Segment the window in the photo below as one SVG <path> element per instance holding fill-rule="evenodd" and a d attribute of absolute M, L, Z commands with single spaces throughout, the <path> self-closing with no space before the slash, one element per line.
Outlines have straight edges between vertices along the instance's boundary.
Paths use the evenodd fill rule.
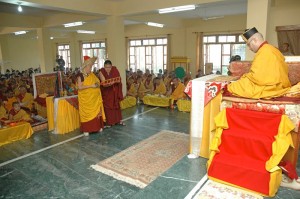
<path fill-rule="evenodd" d="M 206 63 L 213 63 L 213 72 L 216 73 L 217 71 L 221 71 L 222 75 L 227 75 L 230 58 L 235 55 L 240 55 L 242 60 L 246 59 L 245 58 L 246 45 L 242 38 L 237 34 L 234 34 L 230 35 L 211 35 L 205 36 L 203 37 L 204 49 L 204 61 L 203 65 Z"/>
<path fill-rule="evenodd" d="M 98 42 L 84 42 L 82 45 L 82 57 L 85 56 L 93 57 L 94 56 L 98 57 L 98 58 L 93 66 L 92 70 L 97 69 L 95 70 L 99 69 L 104 66 L 104 61 L 105 61 L 107 56 L 106 55 L 106 46 L 104 41 L 100 41 Z"/>
<path fill-rule="evenodd" d="M 68 44 L 58 44 L 57 47 L 57 55 L 62 56 L 62 57 L 65 62 L 65 68 L 71 68 L 70 52 L 70 45 Z"/>
<path fill-rule="evenodd" d="M 142 70 L 144 73 L 146 69 L 152 70 L 154 74 L 155 73 L 158 73 L 160 68 L 162 70 L 166 69 L 167 61 L 167 38 L 152 38 L 150 39 L 135 39 L 129 40 L 129 68 L 132 68 L 133 71 Z"/>

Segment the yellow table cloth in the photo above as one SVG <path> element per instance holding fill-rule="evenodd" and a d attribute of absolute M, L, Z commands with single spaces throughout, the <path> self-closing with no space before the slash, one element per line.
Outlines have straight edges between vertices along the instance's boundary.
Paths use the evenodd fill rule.
<path fill-rule="evenodd" d="M 41 105 L 36 102 L 34 102 L 35 106 L 37 110 L 38 114 L 39 115 L 45 118 L 47 117 L 47 108 Z"/>
<path fill-rule="evenodd" d="M 154 95 L 147 95 L 143 97 L 143 103 L 147 105 L 163 107 L 169 107 L 171 103 L 171 98 L 169 97 Z"/>
<path fill-rule="evenodd" d="M 66 98 L 72 98 L 76 97 L 77 99 L 77 96 L 69 96 L 67 97 L 55 98 L 53 102 L 53 97 L 47 97 L 46 101 L 47 105 L 48 126 L 48 130 L 51 131 L 56 134 L 63 134 L 68 133 L 77 129 L 80 127 L 80 123 L 79 112 L 76 108 L 66 101 Z"/>
<path fill-rule="evenodd" d="M 135 106 L 136 106 L 137 102 L 136 98 L 131 96 L 127 96 L 120 102 L 120 106 L 122 110 L 128 108 Z"/>
<path fill-rule="evenodd" d="M 15 126 L 10 126 L 6 128 L 0 128 L 0 146 L 19 140 L 24 139 L 28 139 L 33 134 L 33 130 L 30 124 L 31 123 L 24 122 L 20 122 Z"/>
<path fill-rule="evenodd" d="M 183 99 L 179 99 L 176 104 L 177 104 L 178 108 L 179 111 L 186 112 L 190 112 L 191 110 L 191 101 L 189 100 Z"/>
<path fill-rule="evenodd" d="M 47 115 L 48 125 L 48 130 L 51 131 L 54 129 L 54 105 L 53 98 L 55 97 L 51 96 L 49 97 L 47 97 L 46 100 Z"/>

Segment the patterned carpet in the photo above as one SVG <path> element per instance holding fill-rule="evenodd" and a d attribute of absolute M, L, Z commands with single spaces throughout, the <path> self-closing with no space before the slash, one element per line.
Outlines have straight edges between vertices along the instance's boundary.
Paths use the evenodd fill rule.
<path fill-rule="evenodd" d="M 117 179 L 128 183 L 141 188 L 145 187 L 158 177 L 161 174 L 168 169 L 180 159 L 188 153 L 189 141 L 189 136 L 186 134 L 164 130 L 144 140 L 113 156 L 102 161 L 95 165 L 90 166 L 94 169 L 98 171 L 113 177 Z"/>

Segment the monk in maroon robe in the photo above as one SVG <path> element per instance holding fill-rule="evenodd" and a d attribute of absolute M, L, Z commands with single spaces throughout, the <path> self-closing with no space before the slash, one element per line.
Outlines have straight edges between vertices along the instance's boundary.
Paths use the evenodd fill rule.
<path fill-rule="evenodd" d="M 122 116 L 121 112 L 120 103 L 123 99 L 122 86 L 120 74 L 118 70 L 115 66 L 112 66 L 112 62 L 110 60 L 106 60 L 104 64 L 104 68 L 100 69 L 99 75 L 101 82 L 101 89 L 103 101 L 105 116 L 106 114 L 106 127 L 110 127 L 117 124 L 121 125 L 125 125 L 122 121 Z"/>

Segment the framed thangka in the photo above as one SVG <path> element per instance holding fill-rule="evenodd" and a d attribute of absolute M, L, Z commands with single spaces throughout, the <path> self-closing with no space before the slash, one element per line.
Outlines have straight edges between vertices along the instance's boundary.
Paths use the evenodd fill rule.
<path fill-rule="evenodd" d="M 33 80 L 34 94 L 34 98 L 43 94 L 47 94 L 49 96 L 55 96 L 59 95 L 59 91 L 63 90 L 62 89 L 62 83 L 61 72 L 51 72 L 49 73 L 45 73 L 33 74 L 32 78 Z"/>

